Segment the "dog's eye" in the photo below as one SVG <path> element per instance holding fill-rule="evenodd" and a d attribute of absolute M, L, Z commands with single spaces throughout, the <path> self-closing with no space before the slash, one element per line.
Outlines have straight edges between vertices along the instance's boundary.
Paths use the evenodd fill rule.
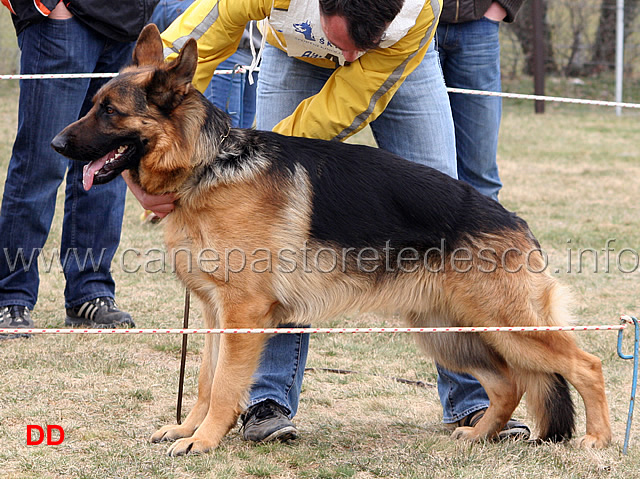
<path fill-rule="evenodd" d="M 113 107 L 109 106 L 106 106 L 104 109 L 105 113 L 109 115 L 112 115 L 116 113 L 116 111 Z"/>

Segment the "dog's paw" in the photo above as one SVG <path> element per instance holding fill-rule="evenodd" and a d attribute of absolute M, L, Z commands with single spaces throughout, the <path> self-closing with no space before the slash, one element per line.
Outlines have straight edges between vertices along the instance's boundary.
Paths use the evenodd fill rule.
<path fill-rule="evenodd" d="M 156 443 L 164 441 L 174 441 L 178 439 L 192 436 L 194 432 L 194 429 L 190 427 L 186 427 L 183 425 L 168 425 L 162 427 L 151 436 L 150 440 L 152 443 Z"/>
<path fill-rule="evenodd" d="M 457 440 L 472 441 L 476 441 L 480 440 L 476 432 L 474 427 L 461 426 L 456 428 L 453 432 L 451 436 L 453 439 Z"/>
<path fill-rule="evenodd" d="M 597 435 L 588 434 L 579 439 L 579 446 L 583 448 L 603 448 L 609 445 L 611 441 L 610 435 L 597 434 Z"/>
<path fill-rule="evenodd" d="M 211 441 L 204 439 L 202 439 L 195 437 L 190 437 L 181 439 L 172 444 L 167 451 L 167 454 L 172 457 L 190 454 L 200 454 L 205 453 L 215 448 L 216 444 Z"/>

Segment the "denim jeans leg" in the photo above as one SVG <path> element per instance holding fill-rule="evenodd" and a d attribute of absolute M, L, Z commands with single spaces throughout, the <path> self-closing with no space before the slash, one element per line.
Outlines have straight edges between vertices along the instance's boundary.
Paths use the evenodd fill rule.
<path fill-rule="evenodd" d="M 257 83 L 256 114 L 256 129 L 270 131 L 283 119 L 291 115 L 302 101 L 318 93 L 332 74 L 334 70 L 318 67 L 305 62 L 288 57 L 286 53 L 266 43 L 262 53 L 261 68 Z"/>
<path fill-rule="evenodd" d="M 250 395 L 249 407 L 266 399 L 274 400 L 289 411 L 289 418 L 294 417 L 297 412 L 309 345 L 309 334 L 276 334 L 270 338 L 264 351 L 259 369 L 254 376 L 254 383 Z M 280 327 L 293 327 L 295 324 L 285 324 Z"/>
<path fill-rule="evenodd" d="M 379 147 L 415 162 L 432 167 L 457 179 L 454 125 L 437 52 L 430 46 L 421 64 L 408 76 L 392 98 L 384 112 L 370 125 L 377 143 Z"/>
<path fill-rule="evenodd" d="M 50 141 L 61 129 L 78 118 L 89 84 L 89 79 L 48 79 L 44 80 L 21 80 L 18 127 L 6 180 L 0 219 L 0 250 L 3 254 L 0 260 L 0 305 L 19 304 L 33 308 L 37 299 L 39 280 L 37 257 L 47 238 L 55 208 L 56 194 L 65 174 L 69 162 L 50 147 Z M 18 39 L 21 50 L 21 72 L 25 74 L 32 73 L 60 73 L 93 71 L 94 65 L 87 62 L 95 48 L 84 35 L 88 29 L 75 19 L 63 20 L 49 20 L 28 27 L 20 34 Z M 21 252 L 25 255 L 26 265 L 14 263 L 16 255 Z"/>
<path fill-rule="evenodd" d="M 436 364 L 438 375 L 437 387 L 439 396 L 443 410 L 443 423 L 454 423 L 479 410 L 489 407 L 489 399 L 486 393 L 478 381 L 472 376 L 468 374 L 453 373 Z"/>
<path fill-rule="evenodd" d="M 458 171 L 459 178 L 475 187 L 480 192 L 497 200 L 498 192 L 502 185 L 499 177 L 496 158 L 499 125 L 501 114 L 501 102 L 500 98 L 451 93 L 450 98 L 455 127 Z M 498 24 L 486 19 L 460 24 L 441 24 L 437 31 L 437 46 L 447 87 L 500 91 L 500 77 Z M 452 423 L 489 406 L 489 399 L 479 382 L 471 375 L 450 372 L 438 366 L 438 390 L 443 410 L 444 423 Z"/>
<path fill-rule="evenodd" d="M 438 53 L 430 47 L 420 67 L 413 72 L 401 86 L 383 114 L 371 124 L 379 146 L 406 158 L 438 169 L 456 178 L 456 155 L 454 126 L 447 93 L 439 63 Z M 466 411 L 473 412 L 488 406 L 487 396 L 479 382 L 471 376 L 451 372 L 436 364 L 439 373 L 438 380 L 438 389 L 441 400 L 445 422 L 453 422 L 464 416 Z"/>
<path fill-rule="evenodd" d="M 214 75 L 204 94 L 215 106 L 229 114 L 234 128 L 249 128 L 253 125 L 255 113 L 255 92 L 252 96 L 245 90 L 250 89 L 255 89 L 256 85 L 249 85 L 246 73 L 232 73 L 234 74 Z M 252 60 L 251 51 L 239 49 L 230 57 L 217 67 L 221 70 L 233 70 L 238 65 L 250 65 Z M 258 76 L 254 73 L 254 79 Z"/>
<path fill-rule="evenodd" d="M 148 23 L 154 23 L 158 28 L 161 33 L 180 15 L 193 3 L 193 0 L 160 0 L 154 9 L 151 17 Z"/>
<path fill-rule="evenodd" d="M 256 129 L 271 131 L 279 121 L 290 115 L 301 101 L 317 93 L 322 87 L 333 71 L 321 68 L 291 58 L 273 46 L 266 45 L 263 52 L 261 71 L 258 80 L 256 106 Z M 266 399 L 272 399 L 289 410 L 289 417 L 293 417 L 297 411 L 309 344 L 309 334 L 278 334 L 270 338 L 263 353 L 262 361 L 254 377 L 254 384 L 251 390 L 249 406 Z"/>
<path fill-rule="evenodd" d="M 66 280 L 65 295 L 65 307 L 71 308 L 98 297 L 115 297 L 115 283 L 111 274 L 111 264 L 119 244 L 125 203 L 126 185 L 121 177 L 103 185 L 95 185 L 89 191 L 85 191 L 82 184 L 82 163 L 70 160 L 66 184 L 65 209 L 61 245 L 61 259 Z M 85 36 L 86 41 L 94 45 L 93 55 L 85 59 L 87 68 L 95 73 L 116 72 L 123 66 L 130 62 L 133 44 L 112 41 L 87 29 Z M 85 97 L 80 115 L 83 116 L 90 108 L 92 104 L 91 100 L 97 91 L 109 79 L 92 79 Z"/>
<path fill-rule="evenodd" d="M 459 178 L 470 184 L 483 194 L 497 200 L 502 185 L 499 175 L 497 160 L 497 148 L 502 106 L 502 98 L 454 93 L 450 93 L 450 99 L 456 134 L 456 146 Z M 484 18 L 479 20 L 458 24 L 441 24 L 438 28 L 438 45 L 445 81 L 449 87 L 501 92 L 499 28 L 498 22 Z"/>

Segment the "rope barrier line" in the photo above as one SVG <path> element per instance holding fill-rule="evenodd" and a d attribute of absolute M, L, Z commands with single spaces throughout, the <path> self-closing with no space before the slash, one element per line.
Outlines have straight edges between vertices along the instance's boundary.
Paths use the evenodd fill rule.
<path fill-rule="evenodd" d="M 369 333 L 469 333 L 496 332 L 536 332 L 559 331 L 620 331 L 626 328 L 627 324 L 619 325 L 567 326 L 534 326 L 512 327 L 455 327 L 421 328 L 388 327 L 376 328 L 267 328 L 245 329 L 198 329 L 194 328 L 172 329 L 43 329 L 28 329 L 24 328 L 12 329 L 0 329 L 0 334 L 300 334 L 329 334 L 333 333 L 344 334 Z"/>
<path fill-rule="evenodd" d="M 575 98 L 512 93 L 486 91 L 456 88 L 447 88 L 448 93 L 457 93 L 475 95 L 489 96 L 513 99 L 538 100 L 574 104 L 580 104 L 613 107 L 619 107 L 636 109 L 640 109 L 640 103 L 619 102 L 600 100 L 594 100 Z M 30 80 L 53 79 L 88 78 L 112 78 L 118 75 L 118 73 L 69 73 L 65 74 L 28 74 L 0 75 L 0 80 Z M 247 67 L 239 66 L 232 70 L 216 70 L 213 75 L 221 75 L 237 73 L 246 73 Z"/>
<path fill-rule="evenodd" d="M 54 79 L 68 79 L 77 78 L 81 79 L 86 78 L 113 78 L 119 75 L 119 73 L 65 73 L 63 74 L 6 74 L 0 75 L 0 80 L 31 80 Z M 221 75 L 237 73 L 243 73 L 246 71 L 244 67 L 240 67 L 233 70 L 216 70 L 213 75 Z"/>
<path fill-rule="evenodd" d="M 640 109 L 640 103 L 629 103 L 609 101 L 572 98 L 526 94 L 495 92 L 476 90 L 453 88 L 447 88 L 447 91 L 451 93 L 459 93 L 475 95 L 493 96 L 507 98 L 516 99 L 539 100 L 565 103 L 582 104 L 602 106 L 633 108 Z"/>

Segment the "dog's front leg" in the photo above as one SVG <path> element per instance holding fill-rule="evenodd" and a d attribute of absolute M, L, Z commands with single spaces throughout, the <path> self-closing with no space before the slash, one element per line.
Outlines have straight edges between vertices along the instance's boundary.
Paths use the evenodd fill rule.
<path fill-rule="evenodd" d="M 174 424 L 163 426 L 151 436 L 151 442 L 172 441 L 181 438 L 192 436 L 195 431 L 205 418 L 209 408 L 211 390 L 219 352 L 220 335 L 205 335 L 205 342 L 198 382 L 198 393 L 197 400 L 184 422 L 180 425 Z M 204 306 L 203 311 L 204 321 L 207 328 L 213 329 L 218 328 L 219 323 L 218 316 L 218 311 L 214 304 L 208 304 L 205 297 L 199 296 Z"/>
<path fill-rule="evenodd" d="M 223 437 L 236 423 L 238 417 L 246 401 L 254 373 L 257 368 L 267 338 L 266 334 L 224 334 L 220 340 L 220 348 L 217 365 L 211 388 L 209 407 L 206 416 L 192 437 L 184 438 L 177 441 L 169 448 L 168 455 L 175 456 L 191 453 L 203 453 L 217 447 Z M 241 307 L 233 305 L 223 308 L 226 317 L 222 322 L 222 328 L 242 328 L 265 327 L 269 321 L 263 307 L 259 313 L 252 305 Z M 252 321 L 251 318 L 260 318 Z"/>
<path fill-rule="evenodd" d="M 219 351 L 220 336 L 208 334 L 205 338 L 205 344 L 198 382 L 198 395 L 196 403 L 191 410 L 183 423 L 178 425 L 165 425 L 155 432 L 151 437 L 151 442 L 172 441 L 183 438 L 192 436 L 195 431 L 205 418 L 209 409 L 210 399 L 215 369 Z"/>

